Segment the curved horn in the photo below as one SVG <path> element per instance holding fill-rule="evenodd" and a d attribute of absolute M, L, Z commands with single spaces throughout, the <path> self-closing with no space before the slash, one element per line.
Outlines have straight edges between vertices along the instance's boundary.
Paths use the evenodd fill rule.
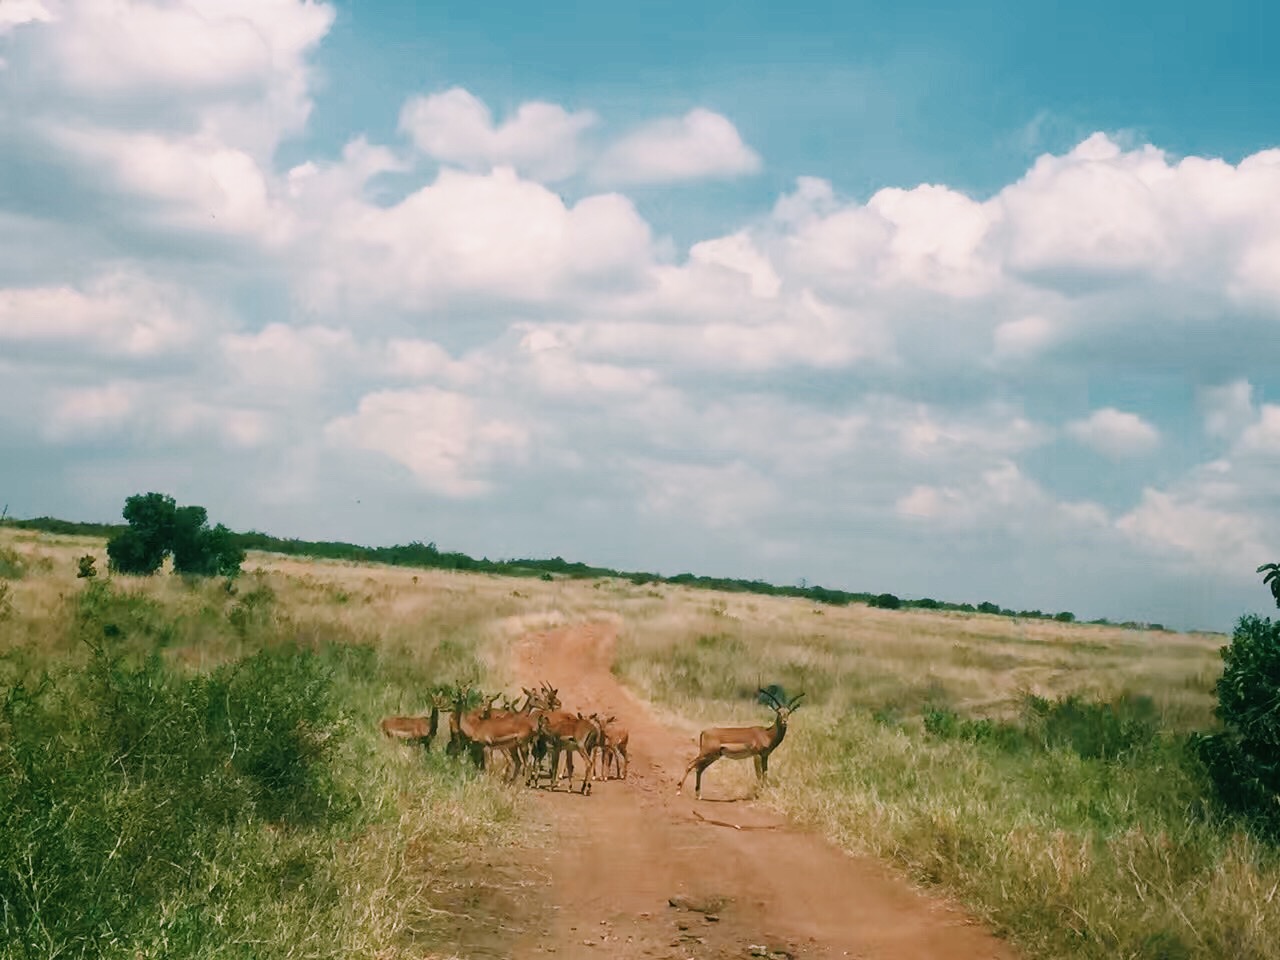
<path fill-rule="evenodd" d="M 770 690 L 763 687 L 760 687 L 758 692 L 769 700 L 773 704 L 775 709 L 779 709 L 783 707 L 783 705 Z"/>
<path fill-rule="evenodd" d="M 800 700 L 806 695 L 803 691 L 792 699 L 787 706 L 787 710 L 794 710 L 798 705 Z"/>

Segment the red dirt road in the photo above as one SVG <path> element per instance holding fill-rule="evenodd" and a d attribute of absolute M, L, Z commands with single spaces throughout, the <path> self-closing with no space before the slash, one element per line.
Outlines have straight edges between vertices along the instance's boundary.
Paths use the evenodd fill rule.
<path fill-rule="evenodd" d="M 619 684 L 610 671 L 617 626 L 604 622 L 569 626 L 527 635 L 516 646 L 518 680 L 530 687 L 544 680 L 559 688 L 567 709 L 613 713 L 630 729 L 630 780 L 596 783 L 590 796 L 540 790 L 535 801 L 553 836 L 542 870 L 551 880 L 543 895 L 550 906 L 528 925 L 511 949 L 515 958 L 605 958 L 861 958 L 865 960 L 1016 960 L 1014 949 L 954 909 L 915 890 L 874 861 L 845 854 L 827 842 L 748 802 L 694 802 L 691 777 L 684 796 L 675 796 L 676 781 L 697 749 L 693 739 L 660 723 L 646 705 Z M 716 796 L 716 773 L 728 760 L 711 767 L 704 782 L 707 796 Z M 742 830 L 698 820 L 695 810 L 705 818 L 738 824 Z"/>

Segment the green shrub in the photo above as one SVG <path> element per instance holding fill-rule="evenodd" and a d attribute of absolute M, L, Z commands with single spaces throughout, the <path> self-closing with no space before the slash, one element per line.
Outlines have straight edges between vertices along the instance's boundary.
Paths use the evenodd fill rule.
<path fill-rule="evenodd" d="M 1158 712 L 1151 697 L 1124 694 L 1114 700 L 1089 702 L 1074 694 L 1053 702 L 1035 695 L 1027 695 L 1023 705 L 1029 734 L 1047 748 L 1066 747 L 1085 759 L 1113 760 L 1152 744 L 1158 735 Z"/>
<path fill-rule="evenodd" d="M 126 574 L 149 575 L 159 570 L 166 556 L 173 554 L 175 572 L 188 575 L 212 576 L 221 574 L 230 577 L 239 573 L 245 554 L 232 533 L 222 524 L 209 528 L 206 509 L 200 506 L 177 506 L 173 498 L 164 494 L 152 492 L 127 497 L 123 513 L 130 526 L 110 539 L 107 546 L 112 570 Z"/>
<path fill-rule="evenodd" d="M 134 666 L 106 643 L 94 647 L 87 668 L 20 681 L 0 690 L 0 936 L 15 957 L 133 955 L 123 946 L 154 934 L 164 905 L 184 902 L 191 935 L 217 929 L 212 917 L 201 912 L 236 894 L 209 878 L 218 848 L 248 836 L 246 826 L 268 822 L 291 825 L 341 821 L 351 806 L 334 788 L 327 761 L 344 728 L 331 697 L 331 672 L 317 655 L 299 650 L 275 650 L 232 664 L 208 676 L 183 677 L 170 671 L 155 652 Z"/>
<path fill-rule="evenodd" d="M 991 745 L 1009 754 L 1033 747 L 1040 750 L 1067 749 L 1084 759 L 1113 761 L 1153 743 L 1158 735 L 1157 711 L 1151 698 L 1125 695 L 1113 701 L 1086 702 L 1073 694 L 1055 702 L 1030 694 L 1023 703 L 1023 725 L 984 718 L 967 720 L 946 706 L 929 705 L 922 711 L 925 730 L 936 737 Z"/>
<path fill-rule="evenodd" d="M 1194 737 L 1192 741 L 1214 784 L 1216 795 L 1224 806 L 1253 820 L 1260 831 L 1280 838 L 1280 623 L 1250 615 L 1240 618 L 1230 644 L 1221 649 L 1224 668 L 1216 688 L 1219 702 L 1215 712 L 1225 727 L 1221 732 Z"/>
<path fill-rule="evenodd" d="M 890 593 L 883 593 L 874 597 L 869 601 L 869 605 L 873 607 L 885 609 L 899 609 L 902 605 L 901 599 Z"/>

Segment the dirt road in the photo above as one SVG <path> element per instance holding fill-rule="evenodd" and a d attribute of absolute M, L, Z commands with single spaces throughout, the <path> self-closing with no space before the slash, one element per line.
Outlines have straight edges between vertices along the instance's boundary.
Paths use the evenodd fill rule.
<path fill-rule="evenodd" d="M 511 952 L 514 957 L 601 958 L 863 958 L 867 960 L 972 960 L 1015 960 L 1014 950 L 958 912 L 915 891 L 874 861 L 852 857 L 749 802 L 694 802 L 691 779 L 684 797 L 675 797 L 676 780 L 697 748 L 693 739 L 666 726 L 614 679 L 610 669 L 617 625 L 603 621 L 528 634 L 516 645 L 517 675 L 526 686 L 545 680 L 559 688 L 568 709 L 614 713 L 631 731 L 630 779 L 597 783 L 590 796 L 540 790 L 535 802 L 554 839 L 538 872 L 550 878 L 543 909 L 527 921 Z M 711 796 L 720 761 L 708 774 L 704 796 Z M 699 820 L 694 811 L 706 818 L 740 825 L 740 830 Z"/>

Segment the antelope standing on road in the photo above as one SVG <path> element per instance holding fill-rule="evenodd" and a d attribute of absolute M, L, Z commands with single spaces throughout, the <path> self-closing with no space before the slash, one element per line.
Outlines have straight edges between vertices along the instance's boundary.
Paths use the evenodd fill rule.
<path fill-rule="evenodd" d="M 720 758 L 739 759 L 754 758 L 757 778 L 760 783 L 767 783 L 768 757 L 781 743 L 786 734 L 788 717 L 797 707 L 804 693 L 800 693 L 784 705 L 768 690 L 761 688 L 758 694 L 767 699 L 775 712 L 775 722 L 769 726 L 708 728 L 700 733 L 699 754 L 688 764 L 677 790 L 677 795 L 681 794 L 689 773 L 696 770 L 695 797 L 700 800 L 701 779 L 706 768 Z"/>

